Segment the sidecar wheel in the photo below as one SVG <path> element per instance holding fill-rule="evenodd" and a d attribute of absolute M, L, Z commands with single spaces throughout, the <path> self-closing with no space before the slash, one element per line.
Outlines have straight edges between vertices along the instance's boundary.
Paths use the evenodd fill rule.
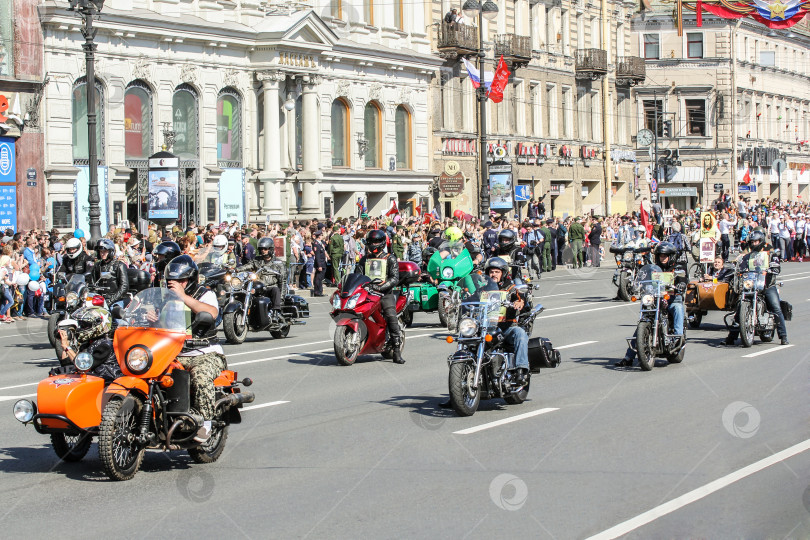
<path fill-rule="evenodd" d="M 404 310 L 401 314 L 401 325 L 407 328 L 412 327 L 413 323 L 414 315 L 412 311 L 406 306 Z"/>
<path fill-rule="evenodd" d="M 140 400 L 130 395 L 123 399 L 116 399 L 111 401 L 106 405 L 102 414 L 102 421 L 99 432 L 99 454 L 105 471 L 110 479 L 119 481 L 133 479 L 141 464 L 145 449 L 132 438 L 139 433 L 139 422 L 143 405 Z"/>
<path fill-rule="evenodd" d="M 225 426 L 211 434 L 211 436 L 206 443 L 196 447 L 188 449 L 189 454 L 193 461 L 197 463 L 213 463 L 220 457 L 223 452 L 228 436 L 228 426 Z"/>
<path fill-rule="evenodd" d="M 504 397 L 505 402 L 510 405 L 518 405 L 523 403 L 527 399 L 530 386 L 530 381 L 531 373 L 528 374 L 529 379 L 527 381 L 526 385 L 522 388 L 520 392 L 508 395 Z"/>
<path fill-rule="evenodd" d="M 69 435 L 64 433 L 53 433 L 51 436 L 51 442 L 57 456 L 62 460 L 68 462 L 77 462 L 83 459 L 91 447 L 92 441 L 92 436 L 88 434 Z"/>
<path fill-rule="evenodd" d="M 285 324 L 281 329 L 277 330 L 271 330 L 270 332 L 271 336 L 275 339 L 282 339 L 288 336 L 291 326 L 290 324 Z"/>

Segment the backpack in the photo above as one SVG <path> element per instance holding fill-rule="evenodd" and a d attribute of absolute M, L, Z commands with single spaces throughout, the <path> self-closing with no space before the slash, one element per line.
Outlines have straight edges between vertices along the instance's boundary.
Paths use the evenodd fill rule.
<path fill-rule="evenodd" d="M 667 240 L 673 244 L 680 252 L 686 249 L 685 243 L 684 239 L 683 234 L 678 232 L 679 233 L 674 233 L 669 236 Z"/>

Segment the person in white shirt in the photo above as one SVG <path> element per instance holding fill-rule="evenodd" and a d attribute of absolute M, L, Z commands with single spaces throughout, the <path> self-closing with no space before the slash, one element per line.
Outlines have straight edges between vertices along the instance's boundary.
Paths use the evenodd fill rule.
<path fill-rule="evenodd" d="M 729 215 L 723 211 L 722 218 L 717 222 L 717 226 L 720 233 L 721 249 L 721 255 L 724 261 L 728 259 L 730 244 L 730 231 L 737 223 L 737 218 L 735 217 L 733 221 L 729 220 Z"/>
<path fill-rule="evenodd" d="M 802 262 L 807 250 L 806 238 L 807 222 L 803 213 L 799 213 L 795 225 L 796 236 L 794 242 L 794 250 L 799 261 Z"/>

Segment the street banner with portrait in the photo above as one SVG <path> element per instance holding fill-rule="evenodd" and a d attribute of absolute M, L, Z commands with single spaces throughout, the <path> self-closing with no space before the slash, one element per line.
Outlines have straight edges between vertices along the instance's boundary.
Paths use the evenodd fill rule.
<path fill-rule="evenodd" d="M 700 223 L 700 238 L 715 238 L 718 232 L 715 215 L 710 211 L 701 212 Z"/>
<path fill-rule="evenodd" d="M 150 170 L 148 180 L 148 219 L 159 219 L 176 220 L 179 216 L 179 170 Z"/>
<path fill-rule="evenodd" d="M 715 243 L 713 238 L 700 238 L 700 263 L 712 263 L 715 257 Z"/>
<path fill-rule="evenodd" d="M 490 208 L 494 210 L 499 210 L 510 209 L 514 207 L 514 202 L 512 180 L 512 174 L 490 174 Z"/>

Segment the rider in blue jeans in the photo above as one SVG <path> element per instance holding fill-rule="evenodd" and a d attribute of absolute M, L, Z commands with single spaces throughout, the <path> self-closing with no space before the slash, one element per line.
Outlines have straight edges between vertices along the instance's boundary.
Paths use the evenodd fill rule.
<path fill-rule="evenodd" d="M 683 292 L 688 281 L 684 272 L 684 277 L 676 277 L 674 282 L 677 292 L 672 298 L 669 304 L 668 311 L 673 321 L 673 335 L 683 335 L 685 311 Z M 678 253 L 678 249 L 670 242 L 661 242 L 654 248 L 654 262 L 658 266 L 665 272 L 670 272 L 675 270 L 677 265 L 676 261 Z M 632 367 L 637 353 L 629 346 L 623 359 L 616 364 L 616 366 L 623 367 Z M 637 338 L 635 332 L 633 338 Z M 682 285 L 679 289 L 678 285 Z"/>

